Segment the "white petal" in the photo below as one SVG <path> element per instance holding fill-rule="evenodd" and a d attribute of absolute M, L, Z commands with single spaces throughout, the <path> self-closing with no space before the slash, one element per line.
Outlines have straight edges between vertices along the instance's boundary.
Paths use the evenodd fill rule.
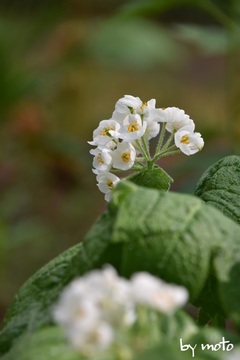
<path fill-rule="evenodd" d="M 97 186 L 98 186 L 100 191 L 106 194 L 112 191 L 120 180 L 117 176 L 108 172 L 106 173 L 101 173 L 97 175 L 97 179 L 98 183 Z"/>
<path fill-rule="evenodd" d="M 118 112 L 126 112 L 126 107 L 127 109 L 131 108 L 135 110 L 142 106 L 142 102 L 140 98 L 139 97 L 135 97 L 130 95 L 124 95 L 124 97 L 118 100 L 115 106 L 116 110 L 118 110 Z"/>
<path fill-rule="evenodd" d="M 160 124 L 157 123 L 157 122 L 149 120 L 148 122 L 147 120 L 147 124 L 146 133 L 149 141 L 152 138 L 156 137 L 159 133 L 160 129 Z"/>
<path fill-rule="evenodd" d="M 144 304 L 156 309 L 165 313 L 171 313 L 179 307 L 183 306 L 186 302 L 188 298 L 188 294 L 187 290 L 183 287 L 166 283 L 159 279 L 145 272 L 141 272 L 136 274 L 131 278 L 132 286 L 132 297 L 136 303 Z"/>
<path fill-rule="evenodd" d="M 123 142 L 118 145 L 117 149 L 113 151 L 113 156 L 112 154 L 113 160 L 113 167 L 117 169 L 126 170 L 130 169 L 134 164 L 136 156 L 136 152 L 135 148 L 129 143 Z"/>
<path fill-rule="evenodd" d="M 126 142 L 131 142 L 141 138 L 144 134 L 146 130 L 147 124 L 147 122 L 142 120 L 140 115 L 136 114 L 137 115 L 130 115 L 126 117 L 123 121 L 123 123 L 119 131 L 119 138 Z"/>
<path fill-rule="evenodd" d="M 98 146 L 100 145 L 104 145 L 109 142 L 113 138 L 118 138 L 118 132 L 120 128 L 120 124 L 115 121 L 111 119 L 107 120 L 102 120 L 99 124 L 98 128 L 94 130 L 93 135 L 93 141 L 91 142 L 87 142 L 91 145 L 95 145 Z"/>

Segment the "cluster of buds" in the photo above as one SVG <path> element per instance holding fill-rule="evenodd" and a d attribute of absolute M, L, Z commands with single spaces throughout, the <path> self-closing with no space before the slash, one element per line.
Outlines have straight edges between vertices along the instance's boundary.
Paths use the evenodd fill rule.
<path fill-rule="evenodd" d="M 97 147 L 89 152 L 94 156 L 93 165 L 93 172 L 97 175 L 97 179 L 99 190 L 105 194 L 105 200 L 109 201 L 111 198 L 111 192 L 116 185 L 121 180 L 113 173 L 130 169 L 139 171 L 144 168 L 151 169 L 156 161 L 163 156 L 173 155 L 182 152 L 187 155 L 191 155 L 201 150 L 204 144 L 203 140 L 200 133 L 194 132 L 196 126 L 191 118 L 182 110 L 176 107 L 160 108 L 156 108 L 156 100 L 152 99 L 144 103 L 140 98 L 129 95 L 126 95 L 116 102 L 115 109 L 110 119 L 101 121 L 93 133 L 93 141 L 89 141 L 89 144 Z M 159 139 L 156 148 L 155 154 L 152 157 L 150 153 L 149 140 L 159 135 Z M 166 131 L 170 133 L 168 138 L 164 143 L 164 139 Z"/>
<path fill-rule="evenodd" d="M 134 274 L 130 280 L 119 277 L 114 268 L 108 265 L 102 270 L 95 270 L 75 280 L 65 288 L 54 310 L 54 318 L 57 323 L 62 326 L 73 348 L 82 354 L 90 357 L 111 347 L 116 339 L 120 331 L 126 330 L 138 321 L 137 311 L 139 307 L 146 308 L 150 308 L 165 314 L 171 314 L 178 308 L 184 305 L 188 299 L 188 291 L 183 287 L 166 283 L 159 279 L 147 273 L 143 272 Z"/>

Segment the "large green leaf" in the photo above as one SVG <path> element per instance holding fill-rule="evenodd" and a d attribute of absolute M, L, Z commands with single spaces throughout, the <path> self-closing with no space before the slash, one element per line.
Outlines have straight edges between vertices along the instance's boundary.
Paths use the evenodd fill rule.
<path fill-rule="evenodd" d="M 211 265 L 211 258 L 222 244 L 227 241 L 236 241 L 239 235 L 239 226 L 212 207 L 206 204 L 198 198 L 193 196 L 141 188 L 129 193 L 129 188 L 127 184 L 121 183 L 115 191 L 112 207 L 116 199 L 118 210 L 114 226 L 113 241 L 118 242 L 124 242 L 122 265 L 122 273 L 127 277 L 134 272 L 142 270 L 148 271 L 163 278 L 168 281 L 178 283 L 187 287 L 193 301 L 197 298 L 203 287 L 210 273 Z M 129 194 L 124 198 L 119 194 L 124 193 L 126 187 Z"/>
<path fill-rule="evenodd" d="M 192 301 L 196 301 L 206 285 L 209 277 L 213 276 L 216 280 L 216 287 L 213 294 L 230 317 L 238 324 L 240 288 L 238 275 L 240 246 L 239 237 L 240 227 L 233 221 L 195 196 L 172 193 L 137 186 L 130 182 L 121 182 L 113 193 L 113 199 L 109 207 L 109 211 L 98 220 L 83 242 L 61 255 L 41 269 L 23 286 L 10 309 L 6 318 L 4 326 L 0 334 L 0 349 L 1 353 L 7 352 L 17 337 L 38 328 L 51 323 L 51 309 L 65 285 L 75 277 L 83 274 L 92 269 L 101 267 L 106 263 L 113 264 L 121 275 L 128 276 L 137 271 L 148 271 L 170 282 L 178 283 L 187 287 Z M 225 289 L 228 295 L 224 294 Z"/>
<path fill-rule="evenodd" d="M 115 256 L 119 254 L 119 247 L 109 246 L 111 231 L 112 221 L 109 214 L 104 214 L 95 224 L 86 237 L 85 241 L 68 250 L 53 260 L 41 269 L 23 285 L 9 310 L 5 319 L 4 326 L 0 334 L 0 355 L 8 350 L 15 339 L 24 332 L 28 332 L 51 322 L 51 307 L 56 301 L 64 286 L 70 282 L 74 277 L 79 276 L 92 269 L 98 267 L 107 262 L 109 263 L 114 262 L 116 267 L 118 266 L 119 256 Z"/>
<path fill-rule="evenodd" d="M 223 246 L 214 259 L 214 263 L 215 271 L 217 275 L 219 283 L 219 297 L 225 311 L 228 315 L 235 323 L 240 329 L 240 310 L 239 306 L 240 302 L 240 232 L 239 230 L 237 242 L 232 240 L 226 237 L 226 241 L 225 246 Z"/>
<path fill-rule="evenodd" d="M 195 190 L 195 194 L 205 201 L 218 209 L 226 215 L 240 224 L 240 156 L 229 156 L 220 160 L 213 165 L 207 169 L 200 179 Z"/>
<path fill-rule="evenodd" d="M 117 16 L 117 17 L 112 18 L 99 27 L 88 47 L 89 53 L 102 62 L 108 65 L 123 66 L 134 67 L 134 69 L 149 69 L 159 63 L 166 63 L 168 64 L 176 61 L 174 54 L 178 53 L 178 64 L 181 59 L 183 54 L 183 50 L 176 41 L 174 41 L 167 30 L 150 22 L 145 19 L 131 19 L 131 21 L 126 21 L 126 19 L 122 19 Z"/>

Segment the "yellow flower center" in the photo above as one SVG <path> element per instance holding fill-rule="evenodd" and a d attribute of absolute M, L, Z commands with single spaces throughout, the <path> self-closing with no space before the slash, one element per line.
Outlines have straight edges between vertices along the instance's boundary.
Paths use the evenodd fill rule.
<path fill-rule="evenodd" d="M 133 132 L 138 131 L 139 127 L 139 125 L 136 121 L 128 125 L 128 132 Z"/>
<path fill-rule="evenodd" d="M 101 136 L 107 136 L 111 137 L 111 134 L 109 132 L 110 130 L 114 130 L 114 128 L 109 126 L 110 127 L 106 127 L 101 130 L 100 133 Z"/>
<path fill-rule="evenodd" d="M 107 180 L 107 185 L 110 190 L 113 190 L 114 186 L 113 185 L 113 181 L 110 179 Z"/>
<path fill-rule="evenodd" d="M 99 155 L 98 153 L 97 160 L 99 164 L 103 164 L 104 162 L 100 153 Z"/>
<path fill-rule="evenodd" d="M 184 137 L 183 135 L 180 142 L 187 145 L 190 144 L 189 137 L 188 135 L 184 135 Z"/>
<path fill-rule="evenodd" d="M 130 153 L 128 152 L 124 152 L 121 156 L 122 161 L 127 163 L 128 162 L 130 161 Z"/>

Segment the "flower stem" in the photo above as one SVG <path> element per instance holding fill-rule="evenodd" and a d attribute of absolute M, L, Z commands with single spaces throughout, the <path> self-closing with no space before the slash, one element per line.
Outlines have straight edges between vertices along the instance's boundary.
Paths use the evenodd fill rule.
<path fill-rule="evenodd" d="M 146 151 L 145 147 L 143 145 L 142 141 L 138 140 L 136 140 L 136 143 L 140 151 L 146 160 L 150 159 L 149 158 L 148 153 Z"/>
<path fill-rule="evenodd" d="M 158 153 L 160 155 L 167 152 L 174 150 L 178 149 L 177 148 L 175 144 L 171 146 L 164 150 L 165 149 L 161 149 L 163 150 Z"/>
<path fill-rule="evenodd" d="M 143 136 L 142 141 L 143 146 L 147 154 L 149 160 L 151 158 L 150 155 L 149 143 L 145 136 Z"/>
<path fill-rule="evenodd" d="M 170 156 L 178 154 L 181 154 L 182 153 L 181 150 L 177 149 L 179 150 L 169 151 L 168 153 L 168 151 L 164 153 L 162 153 L 159 157 L 159 158 L 163 157 Z"/>
<path fill-rule="evenodd" d="M 159 152 L 161 149 L 163 142 L 165 134 L 166 127 L 166 123 L 163 123 L 162 128 L 161 127 L 158 143 L 156 149 L 156 154 L 159 153 Z"/>
<path fill-rule="evenodd" d="M 174 137 L 174 133 L 175 134 L 173 131 L 164 145 L 163 144 L 162 151 L 168 149 L 168 147 L 172 141 Z"/>
<path fill-rule="evenodd" d="M 152 162 L 154 162 L 158 160 L 159 158 L 174 154 L 175 153 L 177 154 L 182 152 L 175 146 L 177 145 L 172 145 L 172 146 L 165 150 L 163 150 L 156 154 L 155 155 L 152 160 Z"/>

